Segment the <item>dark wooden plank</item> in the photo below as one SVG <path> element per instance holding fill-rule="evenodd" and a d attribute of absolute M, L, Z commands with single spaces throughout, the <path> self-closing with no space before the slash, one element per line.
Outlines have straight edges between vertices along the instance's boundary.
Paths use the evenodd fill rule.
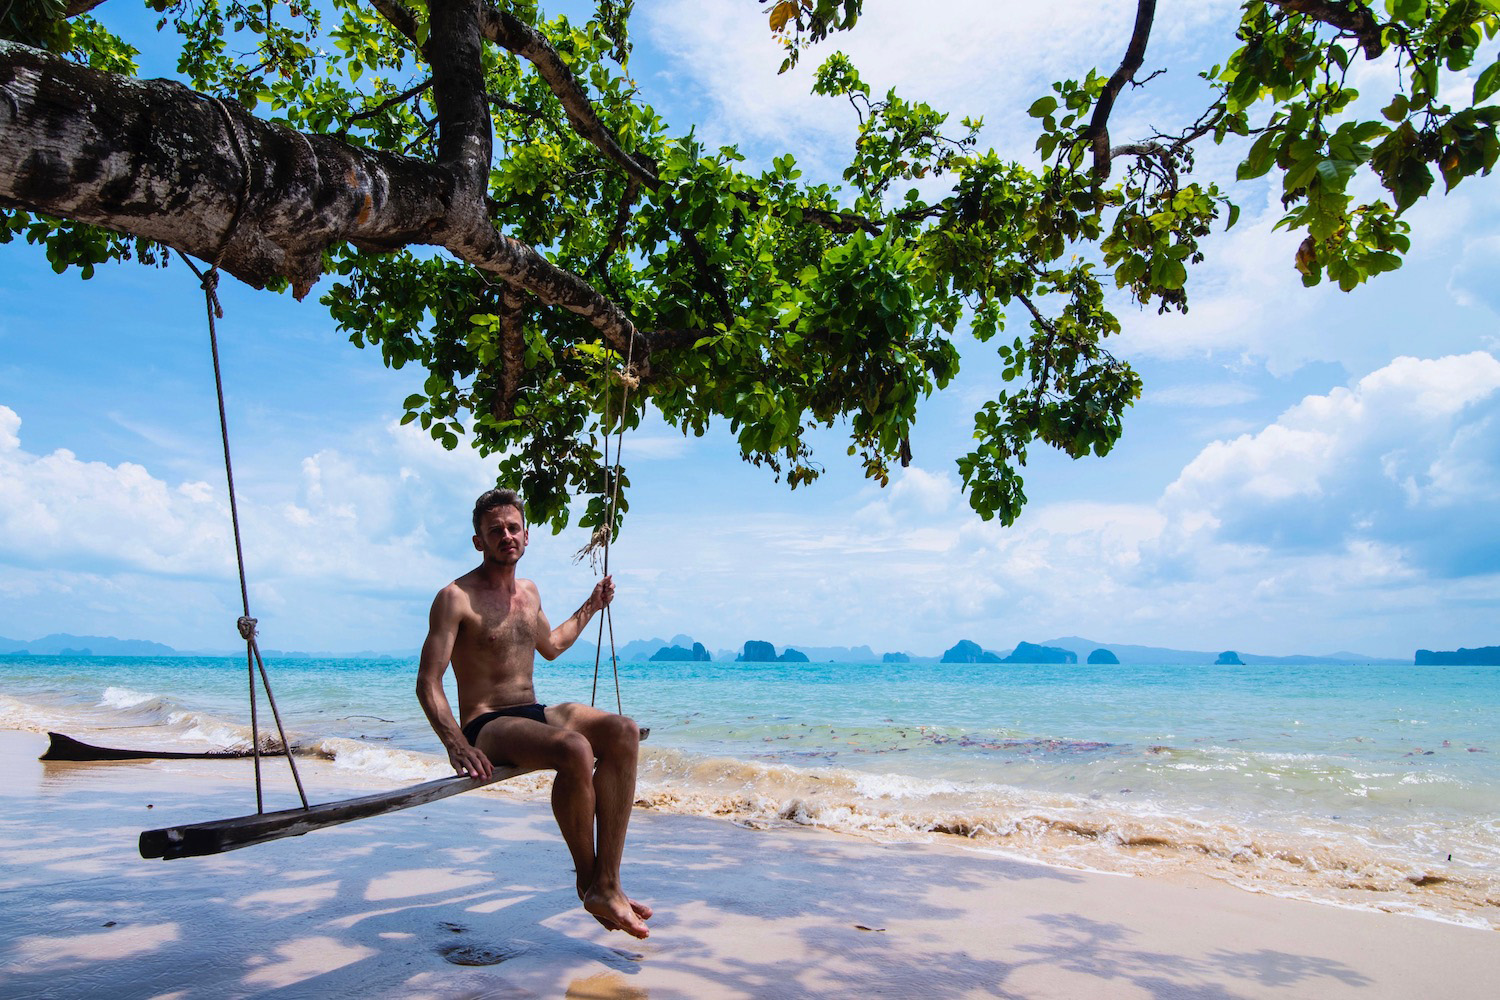
<path fill-rule="evenodd" d="M 532 769 L 514 767 L 496 768 L 490 779 L 452 776 L 405 788 L 349 799 L 313 805 L 307 809 L 297 808 L 141 832 L 138 849 L 143 858 L 172 859 L 216 854 L 291 836 L 299 836 L 315 830 L 431 802 L 525 773 Z"/>
<path fill-rule="evenodd" d="M 38 759 L 83 762 L 121 760 L 165 759 L 237 759 L 253 757 L 253 750 L 185 752 L 160 750 L 135 750 L 100 747 L 85 743 L 64 734 L 49 732 L 49 747 Z M 283 751 L 262 751 L 261 756 L 283 756 Z"/>

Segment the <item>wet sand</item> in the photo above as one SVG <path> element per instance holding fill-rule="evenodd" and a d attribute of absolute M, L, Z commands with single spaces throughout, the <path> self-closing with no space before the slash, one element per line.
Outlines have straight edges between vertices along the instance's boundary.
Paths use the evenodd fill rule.
<path fill-rule="evenodd" d="M 720 997 L 1329 998 L 1492 998 L 1500 978 L 1500 936 L 1492 931 L 1251 894 L 1213 882 L 1110 876 L 1059 869 L 942 846 L 885 846 L 812 830 L 752 831 L 714 820 L 637 811 L 626 860 L 626 889 L 656 908 L 647 942 L 604 931 L 577 907 L 567 855 L 544 804 L 478 793 L 220 856 L 167 862 L 142 860 L 135 849 L 140 829 L 253 812 L 250 765 L 217 761 L 84 764 L 37 763 L 45 736 L 0 730 L 0 997 L 213 998 L 247 996 L 716 998 Z M 371 789 L 322 763 L 303 764 L 314 802 Z M 283 766 L 271 761 L 272 809 L 292 803 Z"/>

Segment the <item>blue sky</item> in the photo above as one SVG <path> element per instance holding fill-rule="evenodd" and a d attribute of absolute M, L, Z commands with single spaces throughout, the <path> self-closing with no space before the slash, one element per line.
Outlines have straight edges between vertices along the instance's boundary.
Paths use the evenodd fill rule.
<path fill-rule="evenodd" d="M 1234 231 L 1214 236 L 1191 281 L 1192 312 L 1167 318 L 1116 303 L 1126 329 L 1114 347 L 1141 370 L 1147 388 L 1114 455 L 1077 462 L 1037 451 L 1026 475 L 1031 504 L 1013 529 L 979 521 L 960 494 L 953 460 L 967 448 L 973 411 L 995 392 L 998 367 L 983 347 L 964 341 L 965 374 L 920 411 L 912 464 L 884 492 L 863 480 L 832 433 L 820 453 L 826 476 L 794 494 L 738 460 L 725 432 L 691 440 L 653 423 L 626 438 L 633 511 L 611 560 L 620 586 L 615 618 L 620 640 L 687 633 L 715 649 L 757 638 L 790 645 L 859 645 L 931 655 L 966 637 L 994 650 L 1069 633 L 1111 642 L 1279 654 L 1350 649 L 1381 655 L 1500 642 L 1500 528 L 1492 510 L 1500 487 L 1500 183 L 1480 177 L 1412 211 L 1414 249 L 1405 268 L 1353 293 L 1302 288 L 1291 264 L 1296 238 L 1272 231 L 1278 204 L 1264 180 L 1235 189 L 1245 214 Z M 182 648 L 230 648 L 238 609 L 201 296 L 187 268 L 104 267 L 92 281 L 57 275 L 31 247 L 0 247 L 0 635 L 27 640 L 54 631 L 154 639 Z M 397 420 L 421 373 L 389 370 L 341 337 L 311 295 L 304 304 L 226 282 L 221 337 L 255 612 L 267 647 L 342 651 L 411 649 L 420 644 L 431 594 L 473 563 L 466 512 L 494 469 L 465 449 L 450 454 Z M 836 39 L 872 85 L 986 120 L 985 143 L 1023 155 L 1033 142 L 1023 110 L 1057 77 L 1113 66 L 1124 46 L 1132 5 L 1091 0 L 1036 4 L 933 0 L 913 19 L 910 5 L 872 0 L 858 30 Z M 783 77 L 756 4 L 659 0 L 638 5 L 632 66 L 645 98 L 681 129 L 696 121 L 706 141 L 740 143 L 755 162 L 790 149 L 810 175 L 835 173 L 853 135 L 848 107 L 805 94 L 810 67 Z M 1146 67 L 1170 70 L 1144 90 L 1127 90 L 1115 115 L 1117 137 L 1186 121 L 1199 94 L 1193 74 L 1227 53 L 1233 4 L 1163 2 Z M 554 619 L 569 613 L 590 587 L 590 569 L 570 560 L 585 538 L 536 532 L 525 563 Z M 146 49 L 152 14 L 117 0 L 98 10 Z M 1204 153 L 1203 172 L 1232 178 L 1232 149 Z M 1390 69 L 1358 67 L 1373 94 Z M 148 66 L 165 73 L 171 61 L 148 49 Z"/>

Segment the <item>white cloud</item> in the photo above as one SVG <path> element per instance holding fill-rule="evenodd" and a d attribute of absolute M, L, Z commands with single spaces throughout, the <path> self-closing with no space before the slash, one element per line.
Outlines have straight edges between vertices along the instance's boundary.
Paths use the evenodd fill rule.
<path fill-rule="evenodd" d="M 852 515 L 765 512 L 726 519 L 721 512 L 636 515 L 619 559 L 632 635 L 686 631 L 713 647 L 730 647 L 752 637 L 792 643 L 868 642 L 875 648 L 933 653 L 966 636 L 994 650 L 1071 633 L 1112 641 L 1271 653 L 1328 652 L 1341 648 L 1388 655 L 1408 654 L 1413 634 L 1424 644 L 1479 641 L 1476 631 L 1495 614 L 1493 582 L 1500 569 L 1500 533 L 1489 510 L 1500 491 L 1500 362 L 1486 353 L 1430 359 L 1401 358 L 1346 387 L 1307 397 L 1266 425 L 1203 448 L 1155 503 L 1034 503 L 1012 529 L 979 520 L 967 507 L 953 475 L 914 467 L 897 472 L 888 490 L 866 490 Z"/>
<path fill-rule="evenodd" d="M 1163 495 L 1164 509 L 1195 518 L 1191 523 L 1179 518 L 1178 551 L 1212 540 L 1272 550 L 1346 552 L 1375 545 L 1440 578 L 1500 571 L 1500 537 L 1492 513 L 1494 496 L 1500 495 L 1500 361 L 1484 351 L 1432 360 L 1402 357 L 1345 388 L 1306 398 L 1263 430 L 1207 446 Z"/>
<path fill-rule="evenodd" d="M 93 562 L 177 575 L 196 575 L 218 571 L 228 564 L 226 510 L 213 501 L 213 491 L 203 482 L 189 482 L 172 486 L 151 476 L 142 466 L 126 462 L 116 466 L 80 460 L 73 452 L 61 448 L 47 455 L 31 455 L 21 447 L 21 417 L 8 407 L 0 406 L 0 555 L 35 566 L 55 561 Z"/>
<path fill-rule="evenodd" d="M 425 449 L 393 427 L 387 435 L 367 435 L 369 448 L 355 454 L 326 449 L 287 464 L 288 480 L 244 477 L 240 483 L 240 515 L 252 592 L 286 639 L 295 634 L 304 648 L 361 648 L 418 644 L 425 597 L 466 568 L 467 514 L 483 464 L 474 456 L 452 458 L 440 448 Z M 221 490 L 199 481 L 172 483 L 135 464 L 85 461 L 66 448 L 44 455 L 29 453 L 22 443 L 20 415 L 0 405 L 0 585 L 34 608 L 58 593 L 51 580 L 79 580 L 65 606 L 76 617 L 88 608 L 107 621 L 115 615 L 110 609 L 134 600 L 141 622 L 167 619 L 172 626 L 156 634 L 180 646 L 212 644 L 197 628 L 201 615 L 187 604 L 221 607 L 205 594 L 234 591 L 235 564 L 228 507 Z M 390 634 L 393 613 L 387 605 L 400 606 L 399 617 L 412 619 L 405 642 Z M 402 476 L 397 454 L 420 466 L 424 476 Z M 444 538 L 435 541 L 425 525 L 436 518 Z M 123 584 L 123 580 L 153 580 L 149 586 Z M 121 634 L 141 635 L 137 626 L 123 629 Z"/>
<path fill-rule="evenodd" d="M 823 173 L 850 154 L 856 122 L 853 112 L 844 102 L 809 94 L 814 68 L 835 51 L 847 52 L 877 98 L 893 87 L 905 98 L 924 101 L 958 119 L 966 115 L 986 118 L 985 142 L 1014 154 L 1029 155 L 1036 130 L 1024 110 L 1057 79 L 1080 78 L 1092 67 L 1108 75 L 1124 54 L 1134 16 L 1133 5 L 1093 0 L 1059 0 L 1043 4 L 1003 4 L 988 0 L 933 0 L 917 10 L 908 5 L 876 1 L 867 5 L 855 31 L 837 34 L 804 53 L 797 69 L 777 76 L 783 53 L 770 37 L 764 8 L 752 3 L 700 3 L 693 0 L 668 0 L 639 9 L 654 45 L 668 58 L 662 81 L 693 107 L 709 142 L 769 142 L 792 149 L 826 150 L 802 156 Z M 1202 46 L 1206 27 L 1217 24 L 1225 51 L 1233 42 L 1227 16 L 1236 4 L 1177 1 L 1160 4 L 1151 45 L 1152 66 L 1172 52 Z M 1143 102 L 1128 99 L 1121 101 L 1120 135 L 1137 126 Z M 1189 84 L 1196 65 L 1177 74 Z"/>

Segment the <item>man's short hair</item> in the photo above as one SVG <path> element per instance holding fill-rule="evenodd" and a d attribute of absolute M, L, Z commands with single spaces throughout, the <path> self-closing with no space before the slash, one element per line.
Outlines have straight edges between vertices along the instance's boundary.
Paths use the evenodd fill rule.
<path fill-rule="evenodd" d="M 525 516 L 523 500 L 516 491 L 509 489 L 492 489 L 480 495 L 475 502 L 472 517 L 472 521 L 475 534 L 479 534 L 481 520 L 484 514 L 490 510 L 507 506 L 514 507 L 521 514 L 524 524 Z"/>

